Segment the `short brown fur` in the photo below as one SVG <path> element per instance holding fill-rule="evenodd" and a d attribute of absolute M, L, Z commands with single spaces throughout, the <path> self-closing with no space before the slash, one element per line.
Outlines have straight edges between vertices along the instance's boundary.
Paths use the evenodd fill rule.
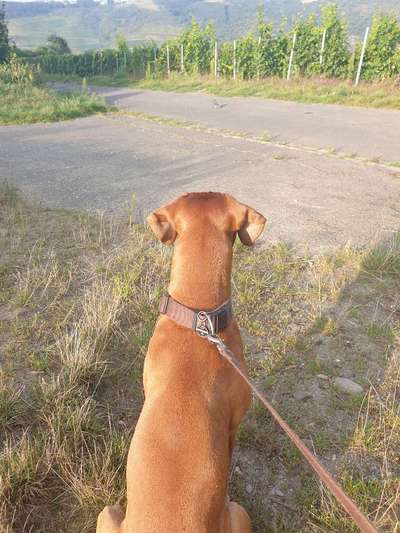
<path fill-rule="evenodd" d="M 250 519 L 244 509 L 227 498 L 227 487 L 231 458 L 236 430 L 249 405 L 250 392 L 247 386 L 229 365 L 221 359 L 215 348 L 191 331 L 175 323 L 165 316 L 160 316 L 148 348 L 144 369 L 145 402 L 130 447 L 127 468 L 127 507 L 125 517 L 120 506 L 106 507 L 98 516 L 97 533 L 249 533 L 251 529 Z M 164 243 L 175 245 L 172 264 L 169 292 L 174 299 L 191 308 L 209 310 L 216 308 L 231 297 L 232 246 L 237 233 L 244 244 L 251 245 L 263 230 L 266 221 L 263 216 L 228 195 L 212 192 L 187 194 L 151 214 L 147 220 L 157 237 Z M 243 363 L 243 348 L 237 323 L 233 319 L 221 336 L 224 341 Z"/>

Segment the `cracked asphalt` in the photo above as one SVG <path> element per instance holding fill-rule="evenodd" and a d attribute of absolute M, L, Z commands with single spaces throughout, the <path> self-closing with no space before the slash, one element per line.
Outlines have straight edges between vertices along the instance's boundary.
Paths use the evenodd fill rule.
<path fill-rule="evenodd" d="M 122 213 L 134 197 L 140 216 L 185 192 L 205 190 L 227 191 L 265 214 L 269 223 L 263 242 L 286 241 L 292 245 L 313 250 L 330 249 L 347 243 L 360 244 L 385 239 L 400 229 L 400 171 L 349 159 L 344 159 L 252 140 L 232 137 L 221 132 L 189 129 L 125 115 L 109 113 L 60 123 L 0 127 L 0 178 L 14 182 L 26 195 L 48 206 L 71 209 Z"/>

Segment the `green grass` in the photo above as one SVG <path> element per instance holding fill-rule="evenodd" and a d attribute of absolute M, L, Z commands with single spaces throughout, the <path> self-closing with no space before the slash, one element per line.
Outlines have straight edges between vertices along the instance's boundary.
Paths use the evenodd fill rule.
<path fill-rule="evenodd" d="M 210 78 L 189 78 L 178 76 L 174 76 L 170 79 L 154 80 L 144 80 L 135 84 L 140 87 L 156 90 L 168 90 L 180 92 L 193 91 L 202 91 L 221 96 L 251 96 L 308 103 L 337 104 L 352 106 L 363 106 L 367 107 L 400 109 L 400 90 L 394 83 L 378 84 L 362 84 L 356 89 L 351 82 L 318 78 L 314 79 L 295 79 L 289 82 L 281 79 L 269 79 L 258 81 L 236 81 L 224 79 L 217 80 Z"/>
<path fill-rule="evenodd" d="M 57 93 L 43 87 L 31 85 L 30 84 L 22 86 L 6 83 L 0 81 L 0 125 L 21 124 L 27 124 L 39 122 L 50 122 L 76 118 L 90 115 L 91 114 L 105 111 L 106 107 L 103 101 L 97 97 L 92 96 L 84 93 Z"/>
<path fill-rule="evenodd" d="M 278 78 L 270 78 L 258 81 L 233 80 L 222 78 L 216 80 L 212 77 L 202 76 L 189 76 L 174 74 L 169 78 L 155 79 L 135 80 L 124 74 L 113 76 L 98 76 L 87 79 L 90 84 L 119 87 L 128 86 L 145 89 L 180 92 L 194 92 L 201 91 L 215 95 L 228 97 L 237 96 L 250 96 L 306 103 L 336 104 L 377 108 L 400 109 L 400 87 L 393 81 L 378 83 L 361 83 L 356 89 L 351 81 L 330 80 L 322 78 L 304 79 L 294 79 L 289 82 Z M 74 81 L 80 81 L 79 77 L 47 76 L 48 79 L 58 79 Z"/>

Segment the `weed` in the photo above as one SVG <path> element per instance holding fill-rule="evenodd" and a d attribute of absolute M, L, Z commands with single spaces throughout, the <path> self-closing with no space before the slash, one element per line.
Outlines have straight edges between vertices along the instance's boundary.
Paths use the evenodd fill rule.
<path fill-rule="evenodd" d="M 393 342 L 396 336 L 395 332 L 391 326 L 386 324 L 370 323 L 366 328 L 366 332 L 369 337 L 374 338 L 383 338 Z"/>
<path fill-rule="evenodd" d="M 379 245 L 365 252 L 362 262 L 362 267 L 367 273 L 376 275 L 381 277 L 390 276 L 398 276 L 400 273 L 400 235 L 397 235 L 385 245 Z"/>
<path fill-rule="evenodd" d="M 321 451 L 329 449 L 332 445 L 331 439 L 330 438 L 328 434 L 324 432 L 320 432 L 314 437 L 313 441 L 316 449 Z"/>
<path fill-rule="evenodd" d="M 61 93 L 57 93 L 40 86 L 30 85 L 22 87 L 16 84 L 6 84 L 0 80 L 0 125 L 33 123 L 38 122 L 48 122 L 64 120 L 86 116 L 94 113 L 107 111 L 103 101 L 97 97 L 85 94 Z"/>
<path fill-rule="evenodd" d="M 262 142 L 267 143 L 271 141 L 272 139 L 272 138 L 271 134 L 267 131 L 263 131 L 259 137 L 259 140 Z"/>
<path fill-rule="evenodd" d="M 333 319 L 329 317 L 325 316 L 319 316 L 314 323 L 313 330 L 315 332 L 319 332 L 322 334 L 327 336 L 335 334 L 337 330 L 337 322 Z"/>
<path fill-rule="evenodd" d="M 16 422 L 20 422 L 19 419 L 23 411 L 22 389 L 12 382 L 7 380 L 6 379 L 2 372 L 0 375 L 0 428 L 4 430 Z"/>

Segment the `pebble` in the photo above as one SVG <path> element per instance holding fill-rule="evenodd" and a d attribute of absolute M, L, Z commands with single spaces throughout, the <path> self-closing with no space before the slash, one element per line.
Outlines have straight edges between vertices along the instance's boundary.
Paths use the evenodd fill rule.
<path fill-rule="evenodd" d="M 246 491 L 249 495 L 250 494 L 253 492 L 253 488 L 251 484 L 247 484 L 246 487 Z"/>
<path fill-rule="evenodd" d="M 318 373 L 317 378 L 325 380 L 327 380 L 330 378 L 327 375 L 323 374 L 319 374 Z"/>
<path fill-rule="evenodd" d="M 236 466 L 235 469 L 235 473 L 240 474 L 241 474 L 241 470 L 239 466 Z"/>
<path fill-rule="evenodd" d="M 334 380 L 334 385 L 339 391 L 344 392 L 351 395 L 355 395 L 360 394 L 363 392 L 363 388 L 358 384 L 351 380 L 347 378 L 341 377 L 339 377 Z"/>
<path fill-rule="evenodd" d="M 295 390 L 294 397 L 297 401 L 303 401 L 312 397 L 312 395 L 310 392 L 310 391 L 304 389 L 300 389 L 296 391 Z"/>

